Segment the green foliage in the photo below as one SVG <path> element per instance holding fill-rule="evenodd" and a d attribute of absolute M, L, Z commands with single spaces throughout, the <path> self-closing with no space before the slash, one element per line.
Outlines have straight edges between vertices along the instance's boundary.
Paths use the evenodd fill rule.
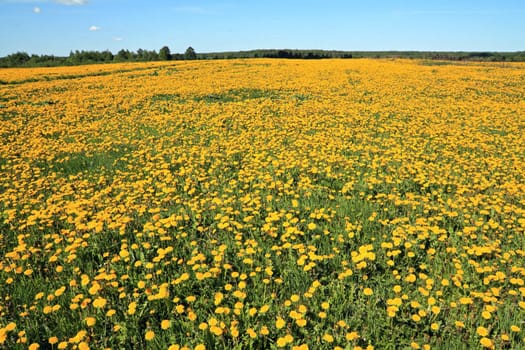
<path fill-rule="evenodd" d="M 262 98 L 279 99 L 279 92 L 275 91 L 266 90 L 258 89 L 253 89 L 241 88 L 239 89 L 232 89 L 223 93 L 219 94 L 211 94 L 200 96 L 196 96 L 192 99 L 197 102 L 202 101 L 208 103 L 241 101 L 245 100 Z"/>
<path fill-rule="evenodd" d="M 297 59 L 317 59 L 340 58 L 344 59 L 355 58 L 399 58 L 424 59 L 423 65 L 445 65 L 453 61 L 521 62 L 525 60 L 525 51 L 513 52 L 445 52 L 401 51 L 353 51 L 321 50 L 261 49 L 245 51 L 198 53 L 190 46 L 184 53 L 171 53 L 169 47 L 163 46 L 159 52 L 139 49 L 135 52 L 123 49 L 115 55 L 109 51 L 72 51 L 68 57 L 59 57 L 51 55 L 30 55 L 24 52 L 19 52 L 0 58 L 0 67 L 20 67 L 57 66 L 117 62 L 131 61 L 136 62 L 166 60 L 224 59 L 247 58 L 274 58 Z"/>
<path fill-rule="evenodd" d="M 185 52 L 184 57 L 187 60 L 195 60 L 197 57 L 195 50 L 190 46 L 190 48 L 189 46 Z"/>
<path fill-rule="evenodd" d="M 16 52 L 18 53 L 11 54 L 1 60 L 5 61 L 5 65 L 9 67 L 13 67 L 25 65 L 30 60 L 30 56 L 25 52 Z"/>
<path fill-rule="evenodd" d="M 165 46 L 161 48 L 159 52 L 159 59 L 164 61 L 166 60 L 170 60 L 171 58 L 171 53 L 169 47 Z"/>

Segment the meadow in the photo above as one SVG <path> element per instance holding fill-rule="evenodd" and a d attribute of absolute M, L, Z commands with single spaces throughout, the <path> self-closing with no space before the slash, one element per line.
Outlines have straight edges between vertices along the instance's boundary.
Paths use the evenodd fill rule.
<path fill-rule="evenodd" d="M 525 63 L 460 63 L 413 60 L 315 60 L 239 59 L 235 60 L 111 64 L 76 67 L 1 69 L 0 79 L 0 347 L 14 349 L 375 349 L 525 349 Z"/>

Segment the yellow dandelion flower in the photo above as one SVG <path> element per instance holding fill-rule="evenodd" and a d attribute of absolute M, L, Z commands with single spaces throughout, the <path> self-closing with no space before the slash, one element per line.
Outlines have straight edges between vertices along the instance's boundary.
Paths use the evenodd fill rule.
<path fill-rule="evenodd" d="M 150 341 L 154 339 L 155 337 L 155 332 L 151 330 L 148 330 L 145 334 L 145 339 L 146 341 Z"/>
<path fill-rule="evenodd" d="M 185 310 L 185 309 L 184 305 L 180 304 L 176 306 L 175 311 L 179 314 L 183 314 Z"/>
<path fill-rule="evenodd" d="M 134 315 L 136 311 L 136 309 L 137 303 L 135 302 L 131 302 L 128 306 L 127 314 L 128 313 L 130 315 Z"/>
<path fill-rule="evenodd" d="M 259 310 L 260 313 L 263 314 L 264 314 L 269 310 L 270 306 L 268 305 L 263 305 Z"/>
<path fill-rule="evenodd" d="M 260 332 L 261 335 L 265 335 L 265 336 L 270 334 L 270 329 L 269 331 L 268 327 L 264 326 L 262 326 Z"/>
<path fill-rule="evenodd" d="M 280 337 L 278 338 L 276 343 L 277 347 L 285 347 L 288 343 L 286 337 Z"/>
<path fill-rule="evenodd" d="M 459 303 L 463 305 L 466 305 L 473 304 L 473 302 L 472 298 L 468 297 L 463 297 L 459 299 Z"/>
<path fill-rule="evenodd" d="M 275 324 L 277 329 L 279 329 L 283 328 L 286 324 L 286 322 L 280 317 L 278 317 Z"/>
<path fill-rule="evenodd" d="M 327 333 L 325 333 L 322 338 L 325 342 L 332 343 L 334 340 L 333 336 L 331 334 Z"/>
<path fill-rule="evenodd" d="M 305 319 L 298 319 L 297 321 L 296 319 L 296 324 L 300 327 L 302 327 L 306 326 L 307 322 Z"/>
<path fill-rule="evenodd" d="M 86 316 L 85 321 L 88 327 L 91 327 L 95 325 L 96 323 L 96 318 L 92 317 L 87 317 Z"/>
<path fill-rule="evenodd" d="M 112 309 L 108 310 L 106 313 L 106 317 L 111 317 L 116 314 L 116 310 Z"/>
<path fill-rule="evenodd" d="M 257 333 L 252 329 L 254 328 L 248 328 L 246 331 L 246 332 L 249 336 L 251 339 L 255 339 L 257 337 Z"/>
<path fill-rule="evenodd" d="M 359 338 L 359 336 L 358 332 L 352 331 L 354 332 L 351 332 L 347 333 L 345 337 L 347 341 L 353 341 Z"/>
<path fill-rule="evenodd" d="M 308 310 L 306 306 L 301 304 L 301 305 L 298 306 L 298 311 L 303 314 L 307 312 L 307 310 Z"/>
<path fill-rule="evenodd" d="M 290 334 L 288 334 L 283 337 L 279 338 L 278 337 L 277 344 L 279 347 L 283 347 L 287 345 L 288 344 L 292 343 L 294 339 Z"/>
<path fill-rule="evenodd" d="M 165 330 L 169 328 L 170 328 L 171 324 L 171 321 L 169 320 L 162 320 L 161 323 L 161 329 Z"/>
<path fill-rule="evenodd" d="M 479 336 L 483 337 L 486 337 L 489 333 L 489 331 L 484 327 L 480 326 L 478 327 L 477 328 L 476 332 Z"/>
<path fill-rule="evenodd" d="M 212 326 L 211 325 L 210 330 L 213 334 L 217 336 L 221 336 L 223 333 L 223 331 L 221 327 L 216 326 Z"/>
<path fill-rule="evenodd" d="M 308 344 L 300 344 L 302 345 L 293 346 L 292 349 L 293 350 L 309 350 L 309 348 Z"/>
<path fill-rule="evenodd" d="M 257 309 L 255 308 L 250 308 L 248 311 L 249 316 L 254 317 L 252 316 L 256 315 L 257 311 Z"/>
<path fill-rule="evenodd" d="M 480 340 L 480 344 L 485 348 L 493 348 L 494 345 L 491 339 L 484 337 L 483 336 Z"/>
<path fill-rule="evenodd" d="M 99 297 L 98 297 L 92 303 L 95 308 L 102 308 L 106 305 L 107 301 L 105 298 Z"/>

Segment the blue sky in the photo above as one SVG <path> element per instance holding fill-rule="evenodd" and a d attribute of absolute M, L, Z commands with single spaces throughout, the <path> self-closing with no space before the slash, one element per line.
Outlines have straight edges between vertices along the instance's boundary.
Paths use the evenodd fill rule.
<path fill-rule="evenodd" d="M 365 50 L 502 51 L 525 50 L 525 0 L 367 0 L 214 0 L 174 1 L 156 0 L 0 0 L 0 57 L 19 51 L 38 54 L 68 55 L 71 50 L 108 50 L 115 52 L 123 48 L 135 51 L 140 48 L 158 50 L 166 44 L 173 52 L 184 52 L 189 45 L 199 52 L 226 51 L 265 48 Z"/>

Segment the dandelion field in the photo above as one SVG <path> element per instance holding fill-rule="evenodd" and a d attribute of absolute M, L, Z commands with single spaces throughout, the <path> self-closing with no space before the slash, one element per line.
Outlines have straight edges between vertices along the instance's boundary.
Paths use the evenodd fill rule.
<path fill-rule="evenodd" d="M 18 349 L 156 348 L 185 349 L 406 349 L 525 348 L 525 64 L 493 63 L 445 63 L 410 60 L 325 60 L 317 61 L 252 59 L 238 60 L 120 64 L 74 67 L 0 70 L 0 347 Z"/>

